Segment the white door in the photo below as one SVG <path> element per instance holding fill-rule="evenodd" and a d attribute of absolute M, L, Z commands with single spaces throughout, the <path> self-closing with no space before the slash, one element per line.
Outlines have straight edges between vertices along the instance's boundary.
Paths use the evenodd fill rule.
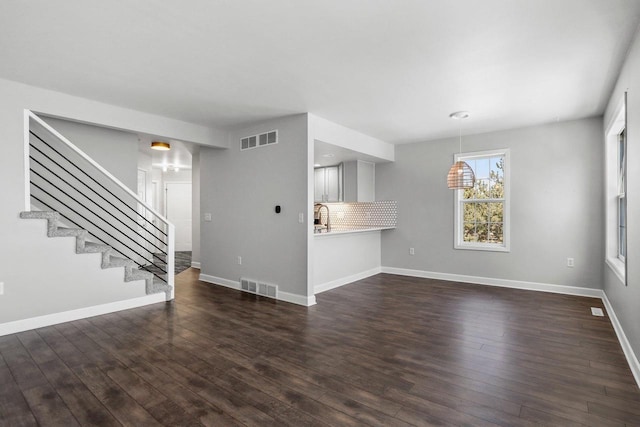
<path fill-rule="evenodd" d="M 165 198 L 166 216 L 169 221 L 175 225 L 175 251 L 192 251 L 192 184 L 188 182 L 167 182 L 165 185 Z"/>

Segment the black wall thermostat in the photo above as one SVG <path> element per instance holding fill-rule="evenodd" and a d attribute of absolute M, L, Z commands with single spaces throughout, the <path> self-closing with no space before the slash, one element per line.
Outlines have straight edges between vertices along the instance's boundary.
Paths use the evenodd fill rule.
<path fill-rule="evenodd" d="M 279 205 L 275 206 L 275 211 L 276 213 L 280 213 L 281 211 L 281 207 L 282 206 Z"/>

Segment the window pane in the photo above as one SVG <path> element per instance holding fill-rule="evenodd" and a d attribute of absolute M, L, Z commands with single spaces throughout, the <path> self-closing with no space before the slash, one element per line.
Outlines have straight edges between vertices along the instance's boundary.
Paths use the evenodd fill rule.
<path fill-rule="evenodd" d="M 504 203 L 488 203 L 489 222 L 494 223 L 500 223 L 504 222 Z"/>
<path fill-rule="evenodd" d="M 471 166 L 474 170 L 477 179 L 488 179 L 490 176 L 490 158 L 475 159 L 475 166 Z"/>
<path fill-rule="evenodd" d="M 626 197 L 619 197 L 618 200 L 618 252 L 619 256 L 626 257 Z"/>
<path fill-rule="evenodd" d="M 480 243 L 487 243 L 488 241 L 488 230 L 489 228 L 488 223 L 484 222 L 482 223 L 477 223 L 476 225 L 477 241 Z"/>
<path fill-rule="evenodd" d="M 475 192 L 474 196 L 478 199 L 484 199 L 492 197 L 490 191 L 489 179 L 477 179 L 475 186 Z"/>
<path fill-rule="evenodd" d="M 486 203 L 476 203 L 475 206 L 475 210 L 474 221 L 477 222 L 488 222 L 488 204 Z"/>
<path fill-rule="evenodd" d="M 475 204 L 473 203 L 463 203 L 463 221 L 466 223 L 471 223 L 475 222 Z"/>
<path fill-rule="evenodd" d="M 466 242 L 473 242 L 477 241 L 477 239 L 475 231 L 475 223 L 464 223 L 463 234 L 463 241 Z"/>
<path fill-rule="evenodd" d="M 489 237 L 488 239 L 490 243 L 494 243 L 501 244 L 503 243 L 503 224 L 501 223 L 491 223 L 489 226 Z"/>

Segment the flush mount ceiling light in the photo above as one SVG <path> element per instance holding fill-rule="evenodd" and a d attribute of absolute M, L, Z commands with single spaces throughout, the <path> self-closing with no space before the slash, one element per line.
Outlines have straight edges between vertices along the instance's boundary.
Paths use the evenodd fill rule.
<path fill-rule="evenodd" d="M 169 151 L 171 147 L 170 148 L 170 144 L 166 142 L 155 141 L 151 143 L 151 148 L 155 150 L 164 151 Z"/>
<path fill-rule="evenodd" d="M 461 189 L 472 188 L 475 183 L 475 175 L 473 170 L 465 161 L 456 161 L 451 167 L 447 176 L 448 189 Z M 466 111 L 460 111 L 449 114 L 449 117 L 456 120 L 469 118 L 469 113 Z M 459 128 L 459 134 L 460 154 L 462 151 L 462 145 L 461 128 Z"/>

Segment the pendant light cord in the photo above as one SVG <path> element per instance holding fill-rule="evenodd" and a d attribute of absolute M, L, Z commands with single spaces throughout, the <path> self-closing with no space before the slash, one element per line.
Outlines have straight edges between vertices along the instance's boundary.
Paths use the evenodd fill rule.
<path fill-rule="evenodd" d="M 460 155 L 462 153 L 461 136 L 461 127 L 459 127 L 459 151 Z"/>

